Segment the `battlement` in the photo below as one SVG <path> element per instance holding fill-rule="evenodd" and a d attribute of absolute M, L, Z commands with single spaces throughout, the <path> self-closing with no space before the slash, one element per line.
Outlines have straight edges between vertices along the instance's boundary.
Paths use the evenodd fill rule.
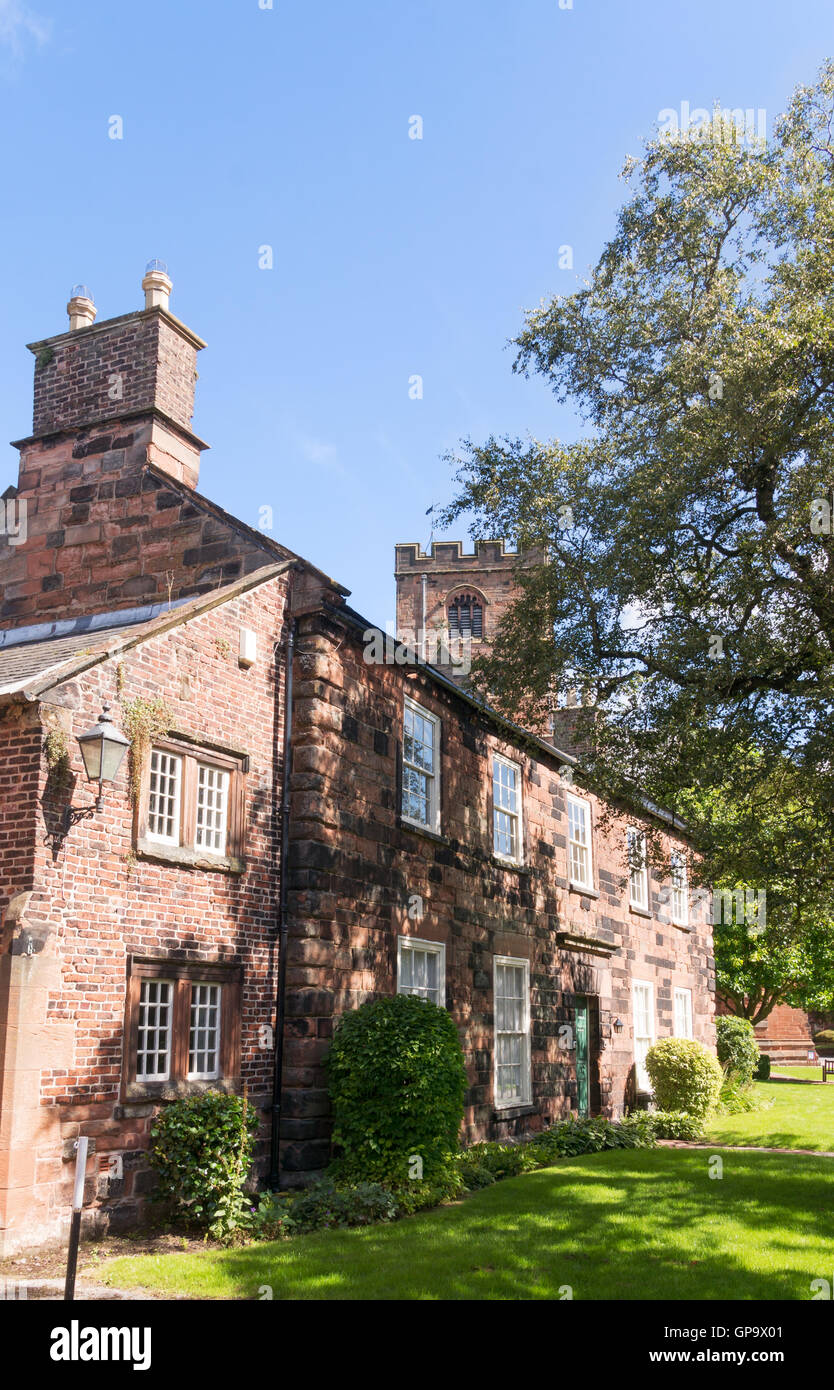
<path fill-rule="evenodd" d="M 457 540 L 432 542 L 429 551 L 423 552 L 420 543 L 403 543 L 395 545 L 395 574 L 404 574 L 416 570 L 425 571 L 455 566 L 466 568 L 513 564 L 523 557 L 523 551 L 507 549 L 504 540 L 475 540 L 473 551 L 468 553 L 464 550 L 464 542 Z M 531 559 L 534 552 L 528 552 Z"/>

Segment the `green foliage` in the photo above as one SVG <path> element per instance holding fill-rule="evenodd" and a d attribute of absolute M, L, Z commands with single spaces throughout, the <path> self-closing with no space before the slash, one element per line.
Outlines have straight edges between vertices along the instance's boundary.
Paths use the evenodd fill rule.
<path fill-rule="evenodd" d="M 767 889 L 766 940 L 723 923 L 717 932 L 719 987 L 738 1013 L 762 1019 L 778 1001 L 830 1009 L 834 990 L 834 606 L 831 602 L 831 459 L 834 452 L 831 292 L 834 275 L 834 61 L 828 60 L 813 87 L 800 87 L 765 143 L 731 140 L 720 112 L 697 139 L 654 138 L 626 165 L 627 191 L 615 232 L 585 284 L 570 294 L 558 294 L 530 313 L 517 340 L 517 371 L 536 374 L 589 422 L 586 437 L 569 444 L 494 437 L 461 445 L 456 495 L 441 519 L 447 525 L 471 515 L 473 537 L 504 536 L 549 558 L 519 574 L 520 591 L 472 678 L 493 702 L 530 728 L 547 714 L 553 691 L 587 685 L 594 709 L 580 712 L 577 734 L 592 738 L 582 763 L 609 796 L 639 787 L 686 816 L 703 859 L 703 882 Z"/>
<path fill-rule="evenodd" d="M 759 1081 L 766 1081 L 770 1079 L 771 1071 L 771 1061 L 770 1056 L 766 1053 L 762 1052 L 759 1057 L 755 1074 L 755 1079 Z"/>
<path fill-rule="evenodd" d="M 702 1044 L 692 1039 L 668 1037 L 656 1042 L 647 1053 L 646 1068 L 653 1087 L 655 1100 L 660 1111 L 683 1111 L 694 1116 L 705 1117 L 716 1107 L 723 1079 L 723 1073 L 717 1060 Z"/>
<path fill-rule="evenodd" d="M 512 1176 L 550 1165 L 560 1158 L 605 1150 L 653 1147 L 655 1141 L 650 1117 L 647 1113 L 628 1117 L 620 1121 L 613 1121 L 600 1117 L 568 1118 L 535 1135 L 531 1139 L 515 1144 L 490 1142 L 473 1145 L 463 1151 L 461 1163 L 464 1180 L 469 1187 L 468 1175 L 471 1170 L 486 1171 L 495 1179 Z"/>
<path fill-rule="evenodd" d="M 69 778 L 71 766 L 67 735 L 62 726 L 54 723 L 49 729 L 44 740 L 44 752 L 47 765 L 50 785 L 56 791 L 60 791 L 65 785 Z"/>
<path fill-rule="evenodd" d="M 749 1113 L 770 1108 L 772 1102 L 755 1088 L 750 1080 L 741 1082 L 729 1075 L 722 1084 L 717 1110 L 717 1114 L 734 1114 Z"/>
<path fill-rule="evenodd" d="M 216 1239 L 228 1239 L 247 1222 L 252 1207 L 243 1188 L 251 1165 L 258 1125 L 257 1113 L 246 1099 L 214 1090 L 170 1102 L 156 1117 L 151 1129 L 150 1162 L 158 1177 L 155 1199 L 171 1202 L 176 1216 L 203 1227 Z"/>
<path fill-rule="evenodd" d="M 834 1030 L 823 1030 L 814 1035 L 814 1046 L 819 1056 L 824 1057 L 834 1056 Z"/>
<path fill-rule="evenodd" d="M 695 1141 L 701 1139 L 704 1133 L 704 1118 L 681 1111 L 663 1111 L 657 1110 L 649 1113 L 652 1130 L 658 1139 Z"/>
<path fill-rule="evenodd" d="M 457 1150 L 467 1080 L 456 1026 L 447 1011 L 420 997 L 401 994 L 375 999 L 342 1016 L 326 1063 L 334 1118 L 333 1142 L 339 1152 L 335 1169 L 342 1179 L 383 1181 L 397 1191 L 411 1189 L 415 1179 L 429 1183 L 449 1177 L 451 1157 Z"/>
<path fill-rule="evenodd" d="M 464 1173 L 471 1167 L 488 1171 L 495 1180 L 516 1176 L 537 1166 L 528 1153 L 533 1145 L 524 1143 L 512 1144 L 491 1141 L 476 1144 L 463 1151 L 462 1163 Z"/>
<path fill-rule="evenodd" d="M 143 774 L 152 742 L 169 731 L 173 718 L 172 712 L 163 697 L 146 697 L 138 696 L 134 700 L 122 701 L 122 717 L 125 734 L 130 739 L 129 762 L 129 784 L 131 800 L 134 806 L 138 805 L 141 794 Z"/>
<path fill-rule="evenodd" d="M 352 1187 L 338 1187 L 330 1177 L 324 1178 L 299 1194 L 291 1203 L 288 1217 L 293 1232 L 304 1233 L 320 1229 L 343 1228 L 366 1225 L 395 1219 L 399 1213 L 398 1203 L 394 1195 L 379 1184 L 371 1182 L 361 1182 Z"/>
<path fill-rule="evenodd" d="M 727 1076 L 742 1081 L 750 1081 L 758 1064 L 759 1052 L 752 1023 L 748 1020 L 730 1015 L 716 1017 L 717 1057 Z"/>
<path fill-rule="evenodd" d="M 453 1157 L 442 1171 L 436 1172 L 431 1180 L 411 1180 L 396 1186 L 395 1195 L 400 1212 L 405 1216 L 421 1210 L 429 1209 L 443 1203 L 456 1200 L 463 1194 L 465 1187 L 464 1179 Z"/>
<path fill-rule="evenodd" d="M 471 1191 L 492 1185 L 496 1180 L 495 1175 L 486 1167 L 478 1163 L 472 1162 L 462 1165 L 462 1178 L 465 1188 Z"/>

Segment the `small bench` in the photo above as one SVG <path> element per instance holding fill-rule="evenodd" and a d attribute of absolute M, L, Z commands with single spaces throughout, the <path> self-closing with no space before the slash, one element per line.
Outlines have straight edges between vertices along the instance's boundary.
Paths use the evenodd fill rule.
<path fill-rule="evenodd" d="M 826 1082 L 829 1076 L 834 1076 L 834 1057 L 821 1059 L 822 1065 L 822 1081 Z"/>

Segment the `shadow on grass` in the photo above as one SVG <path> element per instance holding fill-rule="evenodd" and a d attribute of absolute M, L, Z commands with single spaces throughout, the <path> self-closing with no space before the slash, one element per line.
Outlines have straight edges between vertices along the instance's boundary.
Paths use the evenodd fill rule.
<path fill-rule="evenodd" d="M 561 1299 L 569 1287 L 575 1299 L 809 1299 L 812 1278 L 830 1276 L 834 1166 L 824 1159 L 721 1152 L 723 1178 L 710 1178 L 710 1151 L 608 1152 L 562 1162 L 553 1168 L 499 1183 L 459 1203 L 386 1226 L 326 1233 L 217 1253 L 121 1261 L 111 1266 L 113 1281 L 184 1291 L 195 1297 L 259 1299 L 269 1288 L 274 1299 Z"/>

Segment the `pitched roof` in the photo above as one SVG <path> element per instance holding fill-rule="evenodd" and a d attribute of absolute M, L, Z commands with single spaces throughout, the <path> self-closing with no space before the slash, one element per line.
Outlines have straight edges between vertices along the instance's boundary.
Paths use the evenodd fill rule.
<path fill-rule="evenodd" d="M 295 558 L 267 565 L 227 585 L 195 598 L 146 608 L 96 615 L 80 619 L 0 632 L 0 700 L 34 699 L 54 686 L 118 653 L 197 617 L 297 566 Z"/>

